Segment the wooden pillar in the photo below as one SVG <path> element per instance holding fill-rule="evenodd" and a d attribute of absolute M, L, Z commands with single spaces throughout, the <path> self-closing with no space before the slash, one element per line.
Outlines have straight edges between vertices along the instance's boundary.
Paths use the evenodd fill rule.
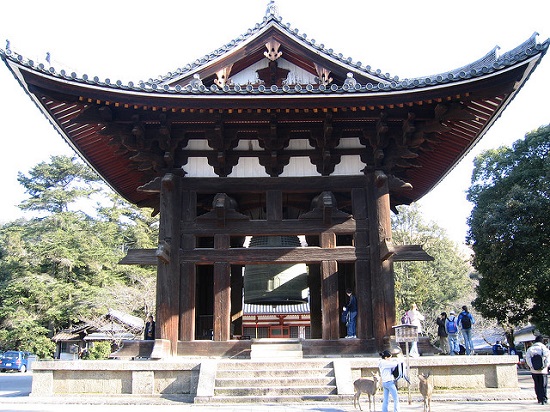
<path fill-rule="evenodd" d="M 373 314 L 371 302 L 371 278 L 370 273 L 369 260 L 358 258 L 355 263 L 355 292 L 357 300 L 358 309 L 357 326 L 357 337 L 363 339 L 373 337 Z M 367 250 L 369 247 L 369 236 L 367 206 L 367 197 L 365 189 L 352 189 L 352 211 L 356 224 L 356 230 L 354 238 L 354 245 L 357 250 Z M 362 252 L 357 255 L 364 255 Z"/>
<path fill-rule="evenodd" d="M 272 190 L 266 192 L 266 206 L 267 220 L 271 222 L 278 221 L 280 222 L 283 218 L 282 193 L 280 190 Z"/>
<path fill-rule="evenodd" d="M 180 303 L 180 257 L 179 252 L 180 248 L 181 212 L 181 177 L 172 174 L 168 174 L 163 177 L 161 185 L 160 206 L 159 252 L 163 252 L 164 259 L 160 259 L 157 268 L 156 322 L 157 338 L 170 341 L 170 356 L 177 356 L 177 346 L 179 327 Z"/>
<path fill-rule="evenodd" d="M 368 217 L 371 284 L 376 286 L 371 289 L 373 320 L 373 332 L 378 348 L 382 350 L 384 343 L 384 337 L 390 336 L 392 332 L 392 327 L 395 323 L 395 283 L 392 262 L 381 255 L 386 245 L 391 244 L 391 233 L 390 202 L 387 178 L 382 174 L 368 173 L 367 198 Z"/>
<path fill-rule="evenodd" d="M 231 318 L 230 314 L 231 308 L 231 267 L 229 262 L 214 262 L 214 308 L 213 341 L 228 341 L 230 338 L 230 328 Z M 214 249 L 229 249 L 230 245 L 230 239 L 229 235 L 214 235 Z"/>
<path fill-rule="evenodd" d="M 339 312 L 338 289 L 338 284 L 337 261 L 322 261 L 321 266 L 321 273 L 322 305 L 323 309 L 322 314 L 323 320 L 322 324 L 323 330 L 322 336 L 324 340 L 334 340 L 339 339 Z M 336 247 L 336 235 L 332 232 L 323 232 L 320 237 L 322 248 L 332 248 Z"/>
<path fill-rule="evenodd" d="M 242 325 L 243 317 L 243 277 L 242 273 L 243 267 L 239 265 L 231 265 L 231 283 L 230 287 L 231 293 L 231 312 L 232 330 L 231 334 L 236 335 L 242 335 L 243 333 Z"/>
<path fill-rule="evenodd" d="M 308 279 L 310 310 L 310 339 L 322 339 L 322 314 L 321 283 L 321 279 L 320 266 L 316 264 L 310 264 L 308 267 Z"/>
<path fill-rule="evenodd" d="M 191 341 L 195 339 L 196 322 L 195 319 L 196 295 L 196 266 L 194 261 L 184 261 L 181 266 L 180 297 L 181 295 L 180 312 L 179 339 L 183 341 Z M 185 222 L 193 222 L 196 216 L 196 192 L 184 191 L 182 194 L 181 211 L 182 210 L 181 220 Z M 196 240 L 194 235 L 183 233 L 181 239 L 181 248 L 185 256 L 185 251 L 194 249 L 196 245 Z"/>

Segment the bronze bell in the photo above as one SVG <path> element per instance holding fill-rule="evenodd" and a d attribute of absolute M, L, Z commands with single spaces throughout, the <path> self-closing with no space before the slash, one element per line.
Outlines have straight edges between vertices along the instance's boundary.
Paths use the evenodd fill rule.
<path fill-rule="evenodd" d="M 246 265 L 244 273 L 244 302 L 250 304 L 267 304 L 271 305 L 290 304 L 297 304 L 307 302 L 307 268 L 305 264 L 262 264 L 258 265 Z M 297 236 L 253 236 L 249 245 L 250 248 L 257 247 L 301 247 L 300 241 Z"/>

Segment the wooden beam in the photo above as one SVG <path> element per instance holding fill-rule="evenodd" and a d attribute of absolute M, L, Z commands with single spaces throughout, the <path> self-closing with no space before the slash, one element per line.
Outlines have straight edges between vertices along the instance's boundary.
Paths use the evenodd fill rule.
<path fill-rule="evenodd" d="M 393 246 L 395 253 L 390 259 L 394 262 L 401 261 L 432 261 L 435 259 L 423 250 L 421 245 L 396 245 Z"/>
<path fill-rule="evenodd" d="M 345 262 L 355 262 L 357 258 L 368 259 L 369 249 L 365 248 L 358 250 L 352 246 L 343 246 L 334 248 L 307 247 L 293 248 L 233 248 L 225 250 L 221 250 L 202 248 L 181 251 L 181 262 L 194 261 L 197 265 L 212 264 L 216 262 L 228 262 L 232 264 L 243 264 L 318 263 L 329 260 Z M 155 254 L 156 249 L 130 249 L 125 257 L 118 263 L 132 265 L 156 265 L 158 260 Z"/>
<path fill-rule="evenodd" d="M 300 193 L 314 193 L 326 191 L 338 192 L 344 190 L 349 190 L 355 188 L 365 188 L 368 183 L 365 175 L 358 175 L 356 176 L 312 176 L 307 178 L 307 185 L 304 185 L 304 178 L 300 177 L 256 178 L 225 178 L 221 177 L 209 178 L 201 178 L 185 177 L 182 181 L 183 190 L 193 190 L 199 193 L 217 193 L 222 186 L 225 193 L 262 193 L 272 190 L 280 190 L 287 193 L 291 192 Z M 138 188 L 140 191 L 151 192 L 160 192 L 160 179 L 156 179 Z"/>
<path fill-rule="evenodd" d="M 225 221 L 224 232 L 232 235 L 251 236 L 279 236 L 300 234 L 307 235 L 315 235 L 319 234 L 320 230 L 326 228 L 337 234 L 353 234 L 356 229 L 356 221 L 351 217 L 339 218 L 332 216 L 332 222 L 328 225 L 324 225 L 320 219 L 306 219 L 274 221 L 261 220 L 239 221 Z M 183 233 L 205 236 L 213 236 L 221 231 L 209 222 L 198 220 L 195 222 L 184 222 L 182 226 Z"/>

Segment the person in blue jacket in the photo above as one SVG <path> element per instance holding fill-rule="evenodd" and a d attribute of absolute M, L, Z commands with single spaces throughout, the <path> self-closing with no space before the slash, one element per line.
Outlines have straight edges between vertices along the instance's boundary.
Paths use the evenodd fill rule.
<path fill-rule="evenodd" d="M 347 334 L 346 338 L 356 338 L 356 329 L 357 307 L 357 302 L 356 298 L 353 294 L 351 289 L 348 288 L 346 291 L 347 297 L 348 295 L 348 300 L 347 305 L 343 307 L 343 311 L 347 314 L 348 318 L 347 319 Z"/>
<path fill-rule="evenodd" d="M 466 355 L 470 355 L 474 353 L 474 348 L 472 338 L 472 327 L 475 323 L 473 316 L 469 312 L 467 306 L 462 306 L 462 312 L 459 314 L 457 322 L 461 329 L 462 335 L 464 339 L 464 344 L 466 352 Z"/>

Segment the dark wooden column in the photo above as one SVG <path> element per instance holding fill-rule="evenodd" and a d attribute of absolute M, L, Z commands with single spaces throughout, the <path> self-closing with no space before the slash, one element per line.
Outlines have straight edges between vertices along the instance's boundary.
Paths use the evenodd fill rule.
<path fill-rule="evenodd" d="M 231 317 L 233 328 L 232 335 L 242 335 L 243 333 L 242 325 L 243 315 L 243 276 L 242 272 L 243 268 L 241 265 L 232 265 L 230 271 L 231 269 Z"/>
<path fill-rule="evenodd" d="M 390 336 L 392 332 L 392 327 L 395 323 L 395 283 L 392 263 L 381 253 L 391 241 L 390 200 L 387 179 L 374 173 L 368 173 L 367 197 L 369 238 L 371 284 L 376 286 L 371 288 L 373 317 L 373 332 L 378 348 L 382 350 L 385 336 Z"/>
<path fill-rule="evenodd" d="M 214 262 L 214 308 L 213 341 L 226 341 L 230 339 L 231 305 L 231 267 L 229 262 Z M 230 239 L 229 235 L 214 235 L 214 249 L 230 249 Z"/>
<path fill-rule="evenodd" d="M 191 341 L 195 339 L 196 322 L 195 318 L 196 296 L 196 266 L 194 261 L 184 261 L 181 266 L 181 281 L 180 294 L 181 298 L 180 311 L 180 340 L 185 341 Z M 193 222 L 196 216 L 196 193 L 192 191 L 182 191 L 181 211 L 181 219 L 184 223 Z M 181 237 L 181 250 L 186 251 L 193 250 L 196 245 L 196 239 L 194 234 L 183 233 Z"/>
<path fill-rule="evenodd" d="M 310 339 L 320 339 L 323 337 L 322 318 L 321 279 L 320 266 L 317 264 L 308 264 L 308 280 L 310 308 Z"/>
<path fill-rule="evenodd" d="M 339 339 L 339 312 L 338 289 L 338 284 L 337 261 L 322 261 L 321 266 L 322 301 L 323 309 L 322 313 L 323 319 L 322 325 L 323 327 L 323 332 L 322 336 L 324 340 L 334 340 Z M 320 235 L 321 248 L 336 248 L 336 235 L 332 232 L 325 232 Z"/>
<path fill-rule="evenodd" d="M 177 346 L 179 327 L 180 303 L 180 258 L 179 254 L 180 244 L 181 206 L 181 177 L 171 174 L 166 174 L 162 180 L 161 187 L 160 210 L 159 245 L 157 254 L 164 257 L 159 260 L 157 268 L 156 324 L 158 333 L 157 338 L 170 341 L 170 355 L 177 355 Z"/>
<path fill-rule="evenodd" d="M 364 258 L 358 258 L 355 263 L 355 292 L 358 306 L 357 329 L 357 337 L 363 339 L 373 337 L 373 314 L 371 302 L 371 279 L 369 269 L 369 260 Z M 357 250 L 367 250 L 369 246 L 368 215 L 367 212 L 367 195 L 365 189 L 352 189 L 352 207 L 354 219 L 356 220 L 356 231 L 354 237 L 354 245 Z M 365 253 L 358 253 L 358 256 L 363 256 Z"/>

